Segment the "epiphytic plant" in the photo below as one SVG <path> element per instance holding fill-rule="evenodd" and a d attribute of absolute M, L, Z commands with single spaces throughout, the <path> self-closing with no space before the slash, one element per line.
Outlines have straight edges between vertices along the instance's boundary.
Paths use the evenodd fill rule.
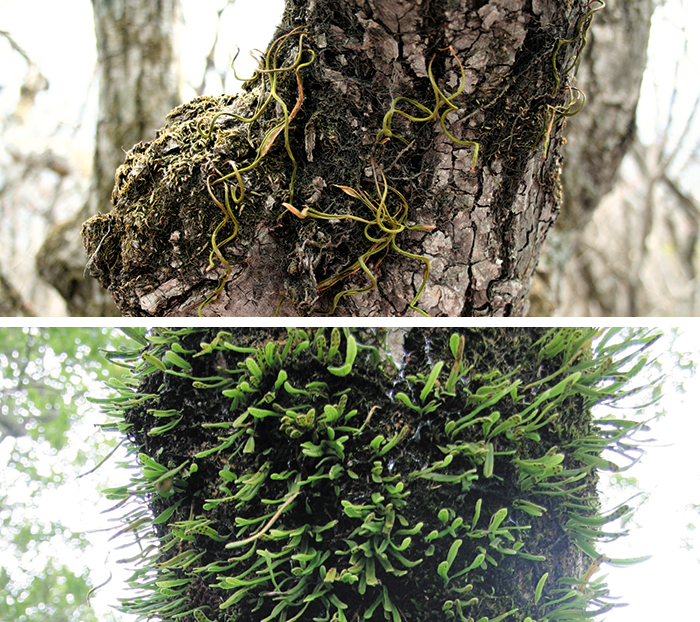
<path fill-rule="evenodd" d="M 422 261 L 425 265 L 422 283 L 408 307 L 424 315 L 428 315 L 416 305 L 423 292 L 430 274 L 430 262 L 427 257 L 408 252 L 397 245 L 395 237 L 405 231 L 426 231 L 436 228 L 431 225 L 418 224 L 410 226 L 406 224 L 409 213 L 409 205 L 402 192 L 388 185 L 384 172 L 371 159 L 377 200 L 365 191 L 342 185 L 335 185 L 348 195 L 359 200 L 375 216 L 371 220 L 352 214 L 334 214 L 321 212 L 307 206 L 300 210 L 295 207 L 291 199 L 282 206 L 302 220 L 308 217 L 326 220 L 354 220 L 365 224 L 364 235 L 371 244 L 370 248 L 343 270 L 319 283 L 318 290 L 325 291 L 360 270 L 366 274 L 371 284 L 365 287 L 344 290 L 335 295 L 331 309 L 322 313 L 333 314 L 342 297 L 370 291 L 377 287 L 377 280 L 368 265 L 371 258 L 378 255 L 377 265 L 390 249 L 406 257 Z M 403 96 L 395 97 L 382 122 L 382 128 L 377 135 L 376 140 L 379 145 L 393 138 L 406 142 L 403 138 L 392 130 L 393 115 L 399 115 L 410 121 L 418 123 L 439 121 L 442 130 L 448 138 L 457 144 L 473 147 L 472 171 L 477 163 L 479 147 L 478 142 L 458 139 L 446 127 L 446 117 L 450 112 L 460 110 L 452 101 L 464 92 L 465 82 L 464 67 L 451 46 L 449 50 L 459 67 L 461 77 L 460 86 L 454 94 L 447 96 L 437 84 L 432 69 L 435 56 L 431 60 L 428 67 L 428 75 L 435 97 L 435 105 L 432 110 L 419 102 Z M 417 117 L 402 110 L 397 106 L 402 102 L 412 105 L 427 116 Z M 396 199 L 397 206 L 393 213 L 388 204 L 389 195 Z M 444 105 L 445 110 L 439 114 Z"/>
<path fill-rule="evenodd" d="M 260 79 L 268 84 L 267 96 L 263 99 L 252 116 L 248 118 L 226 111 L 217 113 L 210 121 L 208 128 L 202 127 L 198 128 L 201 136 L 208 141 L 212 139 L 215 129 L 216 120 L 223 115 L 232 116 L 237 120 L 250 126 L 259 119 L 271 104 L 278 106 L 282 113 L 281 120 L 268 130 L 256 148 L 250 138 L 250 130 L 248 139 L 255 152 L 255 156 L 250 163 L 239 165 L 234 160 L 228 160 L 233 171 L 226 174 L 217 170 L 218 177 L 210 183 L 213 174 L 206 178 L 206 188 L 212 200 L 222 210 L 224 218 L 217 226 L 211 236 L 211 250 L 209 260 L 209 270 L 215 268 L 214 257 L 218 259 L 225 269 L 214 292 L 201 304 L 198 311 L 201 317 L 203 308 L 213 300 L 222 290 L 231 273 L 231 265 L 221 252 L 220 247 L 224 246 L 236 237 L 238 230 L 238 222 L 234 213 L 232 204 L 239 207 L 239 213 L 243 208 L 243 202 L 245 198 L 244 174 L 257 168 L 273 146 L 278 136 L 283 135 L 285 149 L 293 167 L 289 187 L 289 201 L 293 202 L 294 184 L 298 166 L 291 147 L 289 133 L 290 125 L 300 110 L 304 100 L 304 94 L 300 71 L 315 61 L 315 51 L 303 47 L 304 27 L 299 27 L 276 39 L 271 45 L 261 65 L 256 71 L 250 82 Z M 291 111 L 277 91 L 279 75 L 288 72 L 294 72 L 297 83 L 297 99 Z M 278 66 L 279 54 L 289 38 L 299 34 L 297 53 L 290 65 Z M 217 236 L 221 230 L 229 221 L 233 223 L 234 231 L 221 243 L 217 242 Z M 219 184 L 223 185 L 223 202 L 214 194 L 214 187 Z M 309 60 L 304 60 L 305 53 L 309 56 Z"/>
<path fill-rule="evenodd" d="M 406 143 L 407 141 L 393 132 L 392 127 L 393 118 L 396 113 L 412 122 L 427 122 L 439 120 L 441 129 L 450 140 L 459 145 L 470 146 L 474 148 L 472 159 L 472 170 L 474 170 L 478 157 L 479 147 L 478 142 L 458 139 L 449 132 L 446 126 L 446 117 L 452 111 L 460 110 L 452 101 L 464 92 L 466 81 L 463 65 L 451 46 L 448 50 L 460 68 L 460 85 L 457 91 L 449 96 L 445 95 L 436 83 L 432 69 L 435 55 L 431 60 L 428 66 L 428 75 L 435 97 L 435 106 L 432 110 L 423 104 L 412 99 L 402 96 L 394 98 L 389 110 L 384 117 L 381 130 L 379 131 L 376 139 L 379 144 L 394 137 Z M 418 117 L 411 115 L 396 106 L 402 102 L 406 102 L 427 115 L 424 117 Z M 445 105 L 446 109 L 439 115 L 440 109 Z"/>
<path fill-rule="evenodd" d="M 625 469 L 636 457 L 637 448 L 629 436 L 641 425 L 604 418 L 591 421 L 590 406 L 613 402 L 637 390 L 629 385 L 645 363 L 641 352 L 656 338 L 653 333 L 586 329 L 465 331 L 452 334 L 433 329 L 425 349 L 414 341 L 425 333 L 410 331 L 405 347 L 422 354 L 399 371 L 385 350 L 378 331 L 320 330 L 187 329 L 134 332 L 138 348 L 110 355 L 129 369 L 130 376 L 109 382 L 116 394 L 100 401 L 110 421 L 105 426 L 129 435 L 135 461 L 127 465 L 135 472 L 129 485 L 106 491 L 123 517 L 118 533 L 136 539 L 141 545 L 132 582 L 139 595 L 122 601 L 123 608 L 142 617 L 185 622 L 368 621 L 413 622 L 444 619 L 469 622 L 585 620 L 612 607 L 604 581 L 593 576 L 600 563 L 632 563 L 640 560 L 603 559 L 595 544 L 622 535 L 605 527 L 631 512 L 628 503 L 601 513 L 595 493 L 595 468 Z M 607 449 L 628 461 L 619 466 L 600 456 Z"/>
<path fill-rule="evenodd" d="M 405 223 L 409 213 L 408 202 L 398 190 L 388 185 L 384 174 L 380 171 L 383 188 L 379 184 L 376 167 L 372 161 L 375 185 L 378 202 L 371 197 L 366 191 L 345 186 L 336 186 L 348 195 L 361 201 L 373 214 L 374 219 L 370 220 L 351 214 L 333 214 L 321 212 L 307 206 L 300 211 L 289 203 L 282 203 L 286 209 L 301 219 L 308 217 L 327 220 L 338 220 L 349 219 L 365 223 L 364 236 L 372 245 L 367 251 L 358 257 L 356 261 L 336 274 L 322 281 L 318 286 L 319 291 L 323 291 L 361 270 L 366 274 L 371 284 L 363 288 L 345 290 L 335 295 L 331 309 L 324 313 L 333 314 L 342 296 L 355 295 L 377 288 L 377 281 L 367 264 L 374 255 L 380 255 L 377 265 L 389 250 L 394 250 L 403 256 L 421 261 L 425 264 L 423 279 L 416 295 L 408 306 L 423 315 L 428 315 L 416 306 L 425 288 L 430 272 L 430 262 L 427 257 L 411 253 L 399 247 L 396 242 L 396 236 L 405 231 L 422 231 L 434 229 L 434 226 L 421 224 L 410 226 Z M 393 213 L 387 204 L 389 190 L 398 200 L 398 206 Z"/>
<path fill-rule="evenodd" d="M 588 3 L 587 8 L 595 4 L 599 5 L 588 10 L 577 22 L 574 34 L 570 39 L 559 39 L 555 47 L 552 57 L 552 66 L 555 83 L 552 95 L 559 95 L 561 80 L 577 68 L 582 53 L 587 43 L 587 33 L 594 13 L 606 7 L 604 0 L 592 0 Z M 548 119 L 544 132 L 543 153 L 543 158 L 546 158 L 551 131 L 555 124 L 564 119 L 578 114 L 585 104 L 585 95 L 579 88 L 569 85 L 563 89 L 567 93 L 568 101 L 565 105 L 547 105 L 546 112 Z M 558 54 L 563 46 L 577 41 L 581 37 L 581 44 L 575 57 L 565 66 L 560 69 L 558 65 Z"/>

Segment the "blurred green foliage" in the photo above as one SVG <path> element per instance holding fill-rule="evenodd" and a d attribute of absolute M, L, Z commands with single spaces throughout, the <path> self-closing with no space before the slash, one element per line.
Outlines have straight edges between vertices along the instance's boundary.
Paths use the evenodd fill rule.
<path fill-rule="evenodd" d="M 87 567 L 80 560 L 90 546 L 89 538 L 83 533 L 73 531 L 47 514 L 45 494 L 64 494 L 60 488 L 97 462 L 116 442 L 100 433 L 86 434 L 76 433 L 74 425 L 82 422 L 89 410 L 86 395 L 95 393 L 107 377 L 121 376 L 121 371 L 102 357 L 101 349 L 116 350 L 128 340 L 120 331 L 110 328 L 0 328 L 0 555 L 3 561 L 0 570 L 0 619 L 4 622 L 96 622 L 97 618 L 85 600 L 92 585 Z"/>

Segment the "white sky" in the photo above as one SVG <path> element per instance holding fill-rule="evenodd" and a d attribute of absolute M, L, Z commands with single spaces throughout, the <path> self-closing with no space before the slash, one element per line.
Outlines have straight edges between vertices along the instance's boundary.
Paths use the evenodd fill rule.
<path fill-rule="evenodd" d="M 649 52 L 649 67 L 645 75 L 638 111 L 640 138 L 649 145 L 656 140 L 660 125 L 665 123 L 668 112 L 667 103 L 674 86 L 676 63 L 681 59 L 678 69 L 682 92 L 678 104 L 680 108 L 676 112 L 677 116 L 684 120 L 688 117 L 694 100 L 700 92 L 700 39 L 696 32 L 700 26 L 700 3 L 695 0 L 669 0 L 663 8 L 657 11 L 653 19 Z"/>
<path fill-rule="evenodd" d="M 700 504 L 700 463 L 698 459 L 697 440 L 700 434 L 700 419 L 697 415 L 697 405 L 700 399 L 700 388 L 695 384 L 682 402 L 674 397 L 670 398 L 669 415 L 663 420 L 654 424 L 652 430 L 657 441 L 633 472 L 640 482 L 642 489 L 649 492 L 649 500 L 633 518 L 640 527 L 631 529 L 629 536 L 602 550 L 609 556 L 622 557 L 653 555 L 651 560 L 628 568 L 612 570 L 603 565 L 601 572 L 608 573 L 608 583 L 612 592 L 630 605 L 612 612 L 605 617 L 609 622 L 633 622 L 675 619 L 687 621 L 698 620 L 698 587 L 700 583 L 700 538 L 697 531 L 689 529 L 688 524 L 700 529 L 700 510 L 691 508 L 691 504 Z M 686 541 L 696 548 L 689 550 L 685 548 Z"/>
<path fill-rule="evenodd" d="M 700 507 L 693 509 L 690 504 L 700 505 L 700 457 L 697 446 L 700 430 L 698 407 L 700 403 L 700 383 L 694 378 L 685 383 L 686 394 L 667 390 L 659 404 L 667 413 L 664 417 L 649 424 L 651 429 L 647 436 L 655 439 L 645 447 L 646 453 L 637 465 L 622 475 L 637 478 L 641 490 L 649 496 L 634 517 L 629 535 L 601 548 L 608 557 L 629 558 L 652 555 L 649 561 L 624 568 L 614 568 L 603 564 L 600 573 L 607 574 L 612 595 L 620 597 L 628 606 L 615 609 L 601 618 L 610 622 L 640 622 L 675 619 L 685 621 L 698 620 L 697 591 L 700 584 L 700 533 L 687 527 L 692 524 L 700 530 Z M 688 323 L 675 348 L 688 352 L 692 361 L 700 362 L 700 333 L 695 325 Z M 616 501 L 602 508 L 610 509 L 637 492 L 634 488 L 615 492 Z M 664 365 L 664 372 L 671 374 L 671 369 Z M 611 523 L 613 532 L 617 523 Z"/>

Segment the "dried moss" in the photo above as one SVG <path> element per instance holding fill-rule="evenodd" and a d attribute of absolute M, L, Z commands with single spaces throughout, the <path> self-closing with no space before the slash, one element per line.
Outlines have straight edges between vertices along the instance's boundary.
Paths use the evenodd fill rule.
<path fill-rule="evenodd" d="M 94 251 L 109 227 L 111 231 L 95 261 L 94 269 L 104 277 L 111 274 L 112 282 L 121 284 L 113 294 L 118 298 L 143 295 L 157 288 L 167 278 L 179 278 L 184 284 L 194 280 L 190 272 L 202 269 L 211 250 L 211 235 L 224 216 L 206 191 L 207 178 L 230 172 L 229 159 L 244 162 L 255 156 L 256 146 L 247 135 L 249 128 L 226 115 L 217 118 L 212 144 L 199 132 L 215 114 L 229 112 L 248 117 L 255 112 L 259 93 L 257 89 L 238 96 L 202 97 L 193 100 L 172 111 L 167 118 L 167 125 L 151 143 L 141 143 L 128 152 L 125 162 L 118 170 L 113 195 L 114 211 L 95 217 L 85 224 L 83 233 L 87 248 Z M 284 194 L 286 167 L 270 180 L 270 167 L 276 168 L 273 160 L 243 175 L 248 188 L 258 188 L 255 193 L 249 193 L 245 205 L 245 219 L 260 220 L 274 226 L 269 201 L 278 202 L 288 197 Z M 245 256 L 245 249 L 256 232 L 254 228 L 241 227 L 235 243 L 225 250 L 230 262 L 235 263 L 237 255 Z M 253 138 L 259 141 L 269 128 L 270 121 L 255 125 Z M 231 224 L 228 229 L 220 232 L 220 240 L 231 232 Z M 144 310 L 154 314 L 158 310 L 155 305 Z M 213 284 L 221 272 L 212 272 Z M 259 191 L 263 188 L 269 189 L 265 196 Z"/>

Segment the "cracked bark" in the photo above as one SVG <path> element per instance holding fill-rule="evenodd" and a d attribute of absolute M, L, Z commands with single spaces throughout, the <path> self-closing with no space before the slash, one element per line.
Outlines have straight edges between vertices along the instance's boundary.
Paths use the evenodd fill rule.
<path fill-rule="evenodd" d="M 329 213 L 367 216 L 366 209 L 334 186 L 341 185 L 375 192 L 371 162 L 386 175 L 387 183 L 405 196 L 409 206 L 408 222 L 435 227 L 427 231 L 404 231 L 395 237 L 398 247 L 431 260 L 430 279 L 417 305 L 431 316 L 509 316 L 526 314 L 531 280 L 546 233 L 556 219 L 559 207 L 561 123 L 554 124 L 543 156 L 550 106 L 566 105 L 566 90 L 556 92 L 552 61 L 558 42 L 572 38 L 588 8 L 579 0 L 421 0 L 289 0 L 280 34 L 303 25 L 316 58 L 303 74 L 304 96 L 302 111 L 291 127 L 291 146 L 299 164 L 293 205 Z M 109 235 L 91 267 L 92 273 L 109 289 L 124 315 L 194 316 L 200 303 L 212 292 L 223 269 L 207 272 L 209 248 L 183 254 L 183 231 L 191 231 L 191 220 L 206 217 L 206 178 L 217 165 L 222 171 L 235 153 L 217 152 L 194 175 L 197 183 L 176 197 L 163 183 L 164 142 L 138 146 L 118 175 L 115 211 L 89 220 L 84 229 L 87 253 L 93 255 L 102 236 Z M 242 205 L 239 235 L 222 249 L 233 268 L 222 293 L 203 309 L 206 316 L 312 315 L 331 306 L 334 295 L 346 288 L 365 288 L 370 282 L 362 270 L 323 293 L 317 284 L 350 265 L 372 245 L 363 235 L 364 224 L 347 220 L 297 219 L 282 208 L 291 175 L 291 163 L 280 156 L 264 167 L 270 183 L 252 185 L 246 195 L 260 195 L 266 215 Z M 383 259 L 368 266 L 378 281 L 375 290 L 341 298 L 335 315 L 354 316 L 416 315 L 409 305 L 422 285 L 424 263 L 391 251 Z M 438 119 L 416 124 L 395 113 L 391 128 L 407 142 L 375 140 L 394 98 L 402 96 L 434 108 L 436 97 L 427 74 L 431 63 L 437 85 L 448 98 L 460 90 L 460 70 L 451 50 L 464 66 L 464 88 L 445 120 L 447 131 L 459 141 L 478 141 L 480 151 L 476 168 L 471 168 L 472 147 L 449 138 Z M 141 194 L 152 199 L 152 212 L 135 215 L 121 191 L 129 184 L 143 184 Z M 560 47 L 556 58 L 564 87 L 571 78 L 562 74 L 579 50 L 580 38 Z M 162 137 L 190 114 L 194 103 L 172 112 Z M 297 100 L 297 84 L 290 78 L 278 90 L 285 102 Z M 155 225 L 153 214 L 178 211 L 178 221 Z M 214 212 L 202 226 L 209 236 L 222 217 Z M 395 106 L 414 116 L 424 114 L 404 100 Z M 217 127 L 217 133 L 241 131 L 230 122 Z M 280 139 L 270 153 L 284 154 Z M 222 99 L 206 106 L 236 105 Z"/>

